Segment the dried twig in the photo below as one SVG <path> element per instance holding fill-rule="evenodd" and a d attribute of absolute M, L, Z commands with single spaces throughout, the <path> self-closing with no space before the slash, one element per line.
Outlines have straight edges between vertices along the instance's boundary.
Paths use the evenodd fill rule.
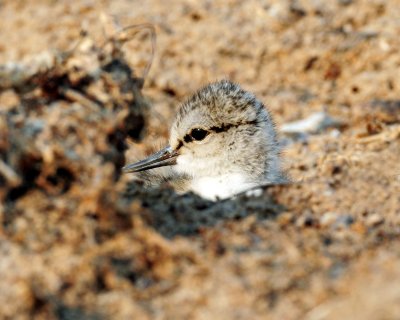
<path fill-rule="evenodd" d="M 390 130 L 386 130 L 378 134 L 373 135 L 356 139 L 357 144 L 358 143 L 365 144 L 376 142 L 388 141 L 387 142 L 395 140 L 399 138 L 400 136 L 400 126 L 396 126 L 393 128 L 388 129 Z"/>
<path fill-rule="evenodd" d="M 124 28 L 118 36 L 118 40 L 123 44 L 131 40 L 137 33 L 143 31 L 141 30 L 146 30 L 149 32 L 151 41 L 151 54 L 148 62 L 144 70 L 142 77 L 143 81 L 145 80 L 148 74 L 152 64 L 154 58 L 156 47 L 156 33 L 155 29 L 153 25 L 148 23 L 144 23 L 146 24 L 132 25 L 125 28 Z"/>
<path fill-rule="evenodd" d="M 79 103 L 83 106 L 90 109 L 94 112 L 96 112 L 101 108 L 98 104 L 84 96 L 84 95 L 75 90 L 74 89 L 61 87 L 59 90 L 60 94 L 61 94 L 65 97 L 71 101 Z"/>

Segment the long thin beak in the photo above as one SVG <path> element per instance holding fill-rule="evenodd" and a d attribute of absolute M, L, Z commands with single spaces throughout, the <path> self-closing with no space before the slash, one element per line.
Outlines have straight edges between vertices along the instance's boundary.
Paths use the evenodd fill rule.
<path fill-rule="evenodd" d="M 175 165 L 176 163 L 176 158 L 179 154 L 169 146 L 167 146 L 161 150 L 151 155 L 145 159 L 135 163 L 127 165 L 122 168 L 122 171 L 126 173 L 131 172 L 138 172 L 155 168 L 164 166 Z"/>

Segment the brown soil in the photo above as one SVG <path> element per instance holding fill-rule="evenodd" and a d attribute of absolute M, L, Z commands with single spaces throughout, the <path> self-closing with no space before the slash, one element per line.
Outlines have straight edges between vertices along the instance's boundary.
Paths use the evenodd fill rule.
<path fill-rule="evenodd" d="M 399 98 L 400 78 L 400 7 L 397 0 L 277 1 L 111 1 L 37 1 L 0 1 L 0 65 L 12 61 L 26 68 L 34 68 L 45 52 L 62 60 L 59 65 L 50 59 L 51 69 L 36 68 L 35 75 L 16 84 L 3 76 L 11 66 L 0 68 L 0 318 L 9 319 L 362 319 L 397 319 L 400 312 L 400 102 Z M 283 157 L 293 184 L 268 188 L 260 198 L 241 197 L 216 203 L 212 203 L 190 194 L 179 196 L 167 188 L 146 190 L 119 171 L 123 163 L 142 156 L 167 137 L 168 126 L 180 101 L 203 85 L 220 78 L 229 78 L 254 93 L 267 104 L 278 125 L 306 117 L 314 112 L 323 110 L 344 123 L 339 129 L 330 129 L 300 138 L 282 137 L 286 145 Z M 114 15 L 123 26 L 144 23 L 153 24 L 158 35 L 153 65 L 142 89 L 140 79 L 151 56 L 149 38 L 140 31 L 119 56 L 100 46 L 115 28 L 107 15 Z M 79 51 L 74 43 L 85 37 L 95 40 L 90 45 L 99 51 Z M 108 56 L 129 64 L 135 70 L 128 77 L 122 64 L 109 64 Z M 75 56 L 66 58 L 58 54 L 72 49 Z M 126 150 L 125 140 L 135 142 Z"/>

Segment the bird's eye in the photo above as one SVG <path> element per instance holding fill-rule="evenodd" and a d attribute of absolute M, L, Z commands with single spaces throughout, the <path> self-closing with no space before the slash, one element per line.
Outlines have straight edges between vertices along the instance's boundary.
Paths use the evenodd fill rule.
<path fill-rule="evenodd" d="M 203 129 L 197 128 L 194 129 L 193 128 L 190 134 L 190 136 L 194 139 L 192 140 L 200 141 L 202 140 L 207 136 L 209 132 Z"/>

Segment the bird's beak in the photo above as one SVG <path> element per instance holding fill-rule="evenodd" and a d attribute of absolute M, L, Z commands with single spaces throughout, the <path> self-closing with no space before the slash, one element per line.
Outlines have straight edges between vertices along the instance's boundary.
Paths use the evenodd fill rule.
<path fill-rule="evenodd" d="M 165 166 L 176 165 L 176 158 L 178 155 L 178 151 L 173 150 L 169 145 L 161 150 L 151 155 L 145 159 L 125 166 L 121 170 L 126 173 L 133 172 L 138 172 L 155 168 Z"/>

